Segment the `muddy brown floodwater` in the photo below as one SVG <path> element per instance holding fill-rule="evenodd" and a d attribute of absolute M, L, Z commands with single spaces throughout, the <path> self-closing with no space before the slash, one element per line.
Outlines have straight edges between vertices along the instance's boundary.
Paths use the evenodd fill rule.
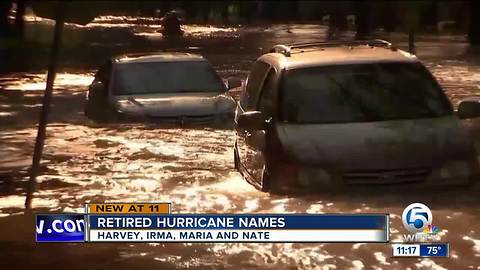
<path fill-rule="evenodd" d="M 450 259 L 391 259 L 391 247 L 384 244 L 148 244 L 39 244 L 33 243 L 34 217 L 23 213 L 24 189 L 27 178 L 25 172 L 0 176 L 0 269 L 55 269 L 63 267 L 70 269 L 366 269 L 480 269 L 480 192 L 471 190 L 431 191 L 421 194 L 403 191 L 355 193 L 331 195 L 315 194 L 281 196 L 260 192 L 245 182 L 233 167 L 233 130 L 202 127 L 180 127 L 143 124 L 96 124 L 83 117 L 83 102 L 86 89 L 92 78 L 98 58 L 72 61 L 64 53 L 60 71 L 57 77 L 53 106 L 37 193 L 33 201 L 34 212 L 82 212 L 84 202 L 145 202 L 172 201 L 174 212 L 181 213 L 391 213 L 391 240 L 400 240 L 404 230 L 400 220 L 404 206 L 416 201 L 425 203 L 433 210 L 434 222 L 439 228 L 442 241 L 451 243 Z M 100 39 L 104 42 L 115 37 L 95 36 L 95 31 L 110 30 L 113 36 L 128 29 L 130 35 L 122 41 L 130 44 L 127 51 L 172 47 L 182 50 L 192 50 L 207 56 L 224 78 L 234 75 L 244 78 L 252 61 L 263 50 L 276 43 L 324 40 L 325 28 L 318 25 L 281 25 L 227 28 L 189 25 L 185 27 L 188 36 L 181 42 L 170 44 L 156 31 L 156 26 L 138 25 L 133 19 L 109 16 L 100 18 L 85 27 L 67 26 L 70 32 L 77 33 L 92 44 Z M 31 157 L 45 76 L 44 69 L 30 72 L 3 74 L 0 79 L 0 163 L 15 161 L 19 163 Z M 454 104 L 463 98 L 480 97 L 480 62 L 470 55 L 463 36 L 421 36 L 418 46 L 418 54 L 437 77 Z M 389 37 L 405 46 L 405 37 L 398 34 Z M 51 26 L 48 21 L 40 22 L 40 27 Z M 105 60 L 109 55 L 110 50 L 103 50 Z"/>

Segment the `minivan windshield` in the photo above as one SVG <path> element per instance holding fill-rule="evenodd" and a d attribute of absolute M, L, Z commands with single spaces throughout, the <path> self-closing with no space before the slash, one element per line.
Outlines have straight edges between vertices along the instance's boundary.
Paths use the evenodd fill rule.
<path fill-rule="evenodd" d="M 367 64 L 359 64 L 313 67 L 288 70 L 282 80 L 280 88 L 280 112 L 281 120 L 293 123 L 339 123 L 384 121 L 391 120 L 440 117 L 453 113 L 452 106 L 436 81 L 427 69 L 420 63 L 372 63 Z"/>
<path fill-rule="evenodd" d="M 122 63 L 115 66 L 114 73 L 114 82 L 112 90 L 114 95 L 124 95 L 144 94 L 167 93 L 190 92 L 220 92 L 224 91 L 223 83 L 219 77 L 208 62 L 204 61 L 178 61 L 176 62 L 152 62 L 130 63 Z"/>

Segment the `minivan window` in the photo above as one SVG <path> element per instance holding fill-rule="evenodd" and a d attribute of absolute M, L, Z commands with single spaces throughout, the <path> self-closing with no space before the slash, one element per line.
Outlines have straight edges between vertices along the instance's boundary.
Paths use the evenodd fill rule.
<path fill-rule="evenodd" d="M 246 109 L 254 109 L 257 104 L 258 99 L 260 90 L 263 84 L 265 77 L 267 73 L 270 68 L 270 65 L 262 61 L 257 61 L 254 65 L 247 80 L 246 84 L 245 91 L 242 96 L 242 98 L 240 102 L 242 107 Z"/>
<path fill-rule="evenodd" d="M 283 121 L 295 123 L 337 123 L 382 121 L 402 119 L 429 118 L 444 116 L 453 113 L 452 106 L 436 81 L 427 69 L 421 63 L 376 63 L 374 64 L 361 64 L 314 67 L 289 70 L 282 79 L 280 89 L 280 114 Z"/>
<path fill-rule="evenodd" d="M 101 81 L 104 85 L 108 87 L 109 82 L 111 73 L 111 62 L 109 61 L 107 62 L 101 66 L 95 75 L 95 81 Z"/>
<path fill-rule="evenodd" d="M 271 68 L 264 82 L 262 87 L 261 94 L 258 104 L 257 109 L 261 111 L 267 116 L 271 116 L 274 114 L 275 100 L 276 94 L 275 96 L 276 90 L 275 86 L 276 74 L 276 70 L 273 68 Z"/>
<path fill-rule="evenodd" d="M 219 92 L 224 91 L 224 86 L 222 81 L 207 61 L 183 61 L 181 62 L 153 62 L 131 63 L 124 63 L 116 65 L 114 73 L 114 78 L 113 95 L 120 95 L 145 94 L 165 93 L 188 92 Z"/>

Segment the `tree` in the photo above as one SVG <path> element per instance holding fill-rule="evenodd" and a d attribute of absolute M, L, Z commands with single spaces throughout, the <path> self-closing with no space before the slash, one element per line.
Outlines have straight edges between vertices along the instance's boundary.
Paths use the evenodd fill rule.
<path fill-rule="evenodd" d="M 11 7 L 12 1 L 0 1 L 0 37 L 2 37 L 9 36 L 11 32 L 10 33 L 10 29 L 8 19 L 9 12 Z"/>
<path fill-rule="evenodd" d="M 18 0 L 16 1 L 17 9 L 16 7 L 15 26 L 15 32 L 16 36 L 23 39 L 24 35 L 24 18 L 26 6 L 25 0 Z"/>
<path fill-rule="evenodd" d="M 336 39 L 340 33 L 348 28 L 348 24 L 347 21 L 346 16 L 349 12 L 351 7 L 350 2 L 338 1 L 327 1 L 323 3 L 325 11 L 329 16 L 329 26 L 327 35 L 327 39 Z"/>
<path fill-rule="evenodd" d="M 386 1 L 381 4 L 383 4 L 382 9 L 382 25 L 384 29 L 385 32 L 389 33 L 395 31 L 395 29 L 397 22 L 396 18 L 397 19 L 395 10 L 395 6 L 394 2 L 390 1 Z"/>
<path fill-rule="evenodd" d="M 418 30 L 419 22 L 419 15 L 422 8 L 423 2 L 407 2 L 403 4 L 403 9 L 405 10 L 405 14 L 403 16 L 403 22 L 405 26 L 405 30 L 407 31 L 409 38 L 408 44 L 410 53 L 415 54 L 416 50 L 415 49 L 415 35 Z"/>
<path fill-rule="evenodd" d="M 36 1 L 32 3 L 32 7 L 36 15 L 38 16 L 55 20 L 57 17 L 56 10 L 60 4 L 64 8 L 62 17 L 63 15 L 66 21 L 73 23 L 85 25 L 92 21 L 95 17 L 101 14 L 104 9 L 104 5 L 94 5 L 89 1 L 83 1 L 85 2 L 77 1 Z"/>
<path fill-rule="evenodd" d="M 367 1 L 356 1 L 354 4 L 355 21 L 356 29 L 356 34 L 355 38 L 358 39 L 365 39 L 370 33 L 370 9 L 369 2 Z"/>
<path fill-rule="evenodd" d="M 479 17 L 480 11 L 480 1 L 472 0 L 470 2 L 470 14 L 469 31 L 468 35 L 469 41 L 471 45 L 480 45 L 480 15 Z"/>

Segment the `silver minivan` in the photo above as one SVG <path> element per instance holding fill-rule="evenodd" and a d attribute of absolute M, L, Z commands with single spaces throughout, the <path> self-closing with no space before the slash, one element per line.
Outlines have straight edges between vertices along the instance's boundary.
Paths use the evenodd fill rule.
<path fill-rule="evenodd" d="M 274 46 L 271 52 L 260 57 L 253 65 L 235 113 L 236 136 L 234 150 L 235 167 L 240 171 L 246 180 L 262 190 L 284 190 L 294 186 L 305 187 L 337 188 L 366 185 L 419 185 L 426 186 L 467 185 L 480 180 L 479 158 L 469 133 L 462 127 L 460 119 L 480 117 L 480 103 L 476 101 L 464 101 L 459 105 L 458 112 L 454 112 L 452 105 L 433 76 L 415 56 L 395 48 L 387 41 L 373 40 L 369 41 L 337 42 Z"/>

